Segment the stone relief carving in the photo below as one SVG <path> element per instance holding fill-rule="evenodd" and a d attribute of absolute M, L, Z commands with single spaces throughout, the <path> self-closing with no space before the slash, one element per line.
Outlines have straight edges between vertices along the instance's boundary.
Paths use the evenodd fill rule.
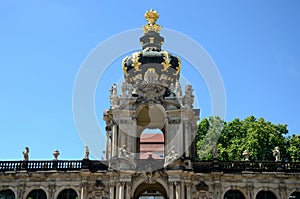
<path fill-rule="evenodd" d="M 136 168 L 136 164 L 134 160 L 134 153 L 131 153 L 128 149 L 126 145 L 123 145 L 120 149 L 119 147 L 118 153 L 119 151 L 118 155 L 119 161 L 117 163 L 118 166 L 116 167 L 125 168 L 123 169 L 128 168 Z M 126 162 L 127 160 L 127 164 Z"/>
<path fill-rule="evenodd" d="M 148 84 L 152 83 L 156 83 L 158 80 L 159 75 L 157 74 L 154 68 L 149 68 L 145 73 L 144 77 L 144 81 Z"/>
<path fill-rule="evenodd" d="M 165 158 L 165 160 L 164 167 L 165 167 L 171 164 L 177 159 L 178 159 L 179 155 L 176 151 L 174 146 L 173 146 L 169 149 L 168 154 Z"/>
<path fill-rule="evenodd" d="M 157 176 L 155 177 L 152 172 L 146 173 L 147 172 L 143 173 L 144 181 L 149 184 L 154 184 L 156 182 Z"/>
<path fill-rule="evenodd" d="M 199 199 L 212 199 L 213 198 L 211 193 L 207 192 L 209 191 L 199 190 L 201 191 L 197 191 L 196 194 L 196 198 Z"/>
<path fill-rule="evenodd" d="M 121 148 L 119 148 L 119 157 L 122 158 L 126 158 L 130 157 L 130 159 L 133 155 L 133 154 L 129 152 L 126 146 L 127 145 L 123 145 L 123 147 Z"/>

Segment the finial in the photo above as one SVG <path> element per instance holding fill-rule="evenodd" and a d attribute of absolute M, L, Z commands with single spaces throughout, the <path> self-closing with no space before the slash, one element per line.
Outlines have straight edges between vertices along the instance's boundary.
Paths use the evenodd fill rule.
<path fill-rule="evenodd" d="M 145 12 L 144 16 L 148 22 L 149 25 L 154 25 L 159 17 L 160 16 L 159 13 L 151 8 L 150 11 L 146 11 L 146 14 Z"/>
<path fill-rule="evenodd" d="M 162 27 L 156 24 L 156 22 L 160 15 L 159 15 L 157 11 L 156 11 L 151 8 L 151 9 L 144 14 L 144 16 L 146 19 L 148 23 L 147 25 L 143 26 L 143 29 L 145 34 L 149 32 L 149 31 L 153 31 L 157 33 L 159 33 L 161 28 L 162 28 Z"/>

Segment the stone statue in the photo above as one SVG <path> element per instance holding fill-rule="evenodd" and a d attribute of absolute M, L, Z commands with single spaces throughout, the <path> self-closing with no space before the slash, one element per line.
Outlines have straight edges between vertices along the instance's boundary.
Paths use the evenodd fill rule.
<path fill-rule="evenodd" d="M 89 159 L 89 150 L 88 146 L 85 146 L 84 151 L 84 159 Z"/>
<path fill-rule="evenodd" d="M 242 155 L 244 156 L 244 160 L 247 161 L 249 161 L 249 155 L 250 155 L 248 150 L 244 150 L 243 154 Z"/>
<path fill-rule="evenodd" d="M 280 160 L 280 153 L 279 148 L 280 147 L 276 146 L 273 151 L 273 155 L 275 158 L 275 162 L 281 161 Z"/>
<path fill-rule="evenodd" d="M 119 148 L 119 157 L 127 158 L 131 158 L 129 159 L 133 158 L 133 157 L 132 153 L 129 152 L 126 146 L 127 145 L 123 145 L 123 147 L 121 148 Z"/>
<path fill-rule="evenodd" d="M 216 144 L 213 144 L 212 147 L 212 155 L 214 159 L 217 159 L 218 157 L 218 153 Z"/>
<path fill-rule="evenodd" d="M 189 97 L 192 97 L 193 95 L 193 90 L 192 86 L 188 84 L 187 86 L 186 84 L 185 91 L 185 95 Z"/>
<path fill-rule="evenodd" d="M 125 97 L 126 95 L 127 88 L 127 84 L 124 80 L 121 85 L 122 96 Z"/>
<path fill-rule="evenodd" d="M 29 159 L 29 147 L 25 147 L 25 150 L 23 151 L 24 161 L 28 161 Z"/>
<path fill-rule="evenodd" d="M 185 96 L 183 98 L 183 105 L 187 108 L 191 108 L 193 107 L 194 99 L 193 93 L 193 89 L 191 85 L 186 85 L 185 90 Z"/>
<path fill-rule="evenodd" d="M 111 94 L 113 97 L 117 96 L 117 85 L 115 84 L 113 84 L 112 89 L 111 88 L 112 92 Z"/>
<path fill-rule="evenodd" d="M 176 93 L 177 97 L 182 97 L 182 92 L 181 85 L 179 81 L 176 81 L 176 86 L 175 84 L 176 89 Z"/>
<path fill-rule="evenodd" d="M 112 108 L 115 108 L 119 106 L 119 102 L 120 102 L 119 98 L 117 94 L 117 85 L 115 84 L 113 84 L 110 90 L 111 95 L 110 96 L 110 101 Z"/>
<path fill-rule="evenodd" d="M 132 84 L 127 84 L 127 88 L 129 97 L 131 97 L 133 91 L 133 87 Z"/>
<path fill-rule="evenodd" d="M 173 83 L 170 84 L 170 88 L 169 88 L 172 95 L 174 92 L 175 88 Z"/>
<path fill-rule="evenodd" d="M 58 160 L 58 156 L 60 155 L 59 151 L 57 149 L 53 152 L 54 160 Z"/>
<path fill-rule="evenodd" d="M 173 146 L 169 149 L 168 154 L 165 158 L 165 160 L 164 167 L 165 167 L 170 164 L 173 163 L 177 158 L 178 160 L 179 155 L 176 151 L 174 146 Z"/>

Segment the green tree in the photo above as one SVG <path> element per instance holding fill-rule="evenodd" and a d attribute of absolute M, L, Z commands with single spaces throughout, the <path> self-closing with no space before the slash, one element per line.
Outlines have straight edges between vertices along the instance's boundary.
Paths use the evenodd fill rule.
<path fill-rule="evenodd" d="M 203 119 L 198 126 L 197 139 L 198 158 L 204 160 L 212 159 L 210 144 L 214 142 L 216 135 L 220 136 L 217 142 L 218 158 L 221 160 L 243 160 L 244 158 L 242 154 L 244 150 L 248 150 L 250 154 L 250 160 L 262 160 L 269 161 L 274 160 L 273 151 L 276 146 L 280 147 L 281 157 L 282 158 L 288 157 L 286 146 L 286 139 L 284 136 L 288 133 L 286 125 L 278 124 L 274 124 L 261 118 L 257 119 L 253 115 L 243 120 L 235 119 L 230 122 L 220 122 L 219 118 L 214 117 L 210 117 L 209 120 Z M 217 131 L 218 123 L 222 125 L 221 134 L 212 133 Z"/>
<path fill-rule="evenodd" d="M 288 152 L 290 156 L 292 162 L 293 161 L 300 161 L 300 135 L 293 135 L 293 136 L 289 138 L 289 143 Z"/>
<path fill-rule="evenodd" d="M 213 146 L 216 146 L 222 130 L 224 123 L 224 121 L 218 117 L 214 117 L 212 116 L 207 120 L 208 119 L 203 119 L 198 126 L 198 130 L 196 136 L 197 141 L 198 139 L 197 146 L 197 153 L 199 158 L 204 160 L 208 160 L 212 159 L 212 154 Z"/>

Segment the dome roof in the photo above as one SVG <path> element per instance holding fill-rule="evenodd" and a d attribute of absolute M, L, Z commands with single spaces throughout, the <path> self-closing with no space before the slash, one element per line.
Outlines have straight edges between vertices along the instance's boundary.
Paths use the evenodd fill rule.
<path fill-rule="evenodd" d="M 159 16 L 159 14 L 151 9 L 145 13 L 145 17 L 149 23 L 147 25 L 143 26 L 144 34 L 140 39 L 140 42 L 142 46 L 142 50 L 135 52 L 129 56 L 128 56 L 123 59 L 122 66 L 126 82 L 133 85 L 134 88 L 141 84 L 148 84 L 152 83 L 159 84 L 168 88 L 171 84 L 175 85 L 178 80 L 180 76 L 181 62 L 179 58 L 166 51 L 160 49 L 165 39 L 159 35 L 161 27 L 156 22 Z"/>

